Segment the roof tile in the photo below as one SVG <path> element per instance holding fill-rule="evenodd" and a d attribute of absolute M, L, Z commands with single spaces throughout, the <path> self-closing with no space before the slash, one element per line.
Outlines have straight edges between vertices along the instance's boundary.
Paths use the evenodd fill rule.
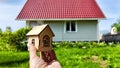
<path fill-rule="evenodd" d="M 60 19 L 71 18 L 75 19 L 73 18 L 105 18 L 104 14 L 102 12 L 98 6 L 95 0 L 28 0 L 19 14 L 17 18 L 18 19 Z"/>

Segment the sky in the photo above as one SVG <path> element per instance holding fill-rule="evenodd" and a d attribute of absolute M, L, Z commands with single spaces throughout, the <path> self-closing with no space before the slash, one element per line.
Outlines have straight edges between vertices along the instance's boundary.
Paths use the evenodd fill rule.
<path fill-rule="evenodd" d="M 99 23 L 99 27 L 100 31 L 107 31 L 105 30 L 110 31 L 111 30 L 111 26 L 116 22 L 118 21 L 119 18 L 120 20 L 120 7 L 119 3 L 120 5 L 120 0 L 97 0 L 97 2 L 102 11 L 106 17 L 106 19 L 100 21 Z"/>
<path fill-rule="evenodd" d="M 15 20 L 17 16 L 20 12 L 26 1 L 27 0 L 0 0 L 0 29 L 1 27 L 2 31 L 5 31 L 6 27 L 9 26 L 11 27 L 12 31 L 18 30 L 20 28 L 25 27 L 26 23 L 25 25 L 25 21 L 21 21 Z"/>
<path fill-rule="evenodd" d="M 25 25 L 25 21 L 21 21 L 15 20 L 17 16 L 26 2 L 28 0 L 0 0 L 0 28 L 4 31 L 8 25 L 9 26 L 10 26 L 12 30 L 13 31 L 18 30 L 20 28 L 25 27 L 26 23 Z M 102 20 L 99 21 L 99 30 L 102 31 L 110 31 L 111 27 L 112 24 L 118 21 L 117 20 L 119 17 L 120 19 L 120 7 L 119 3 L 120 5 L 120 0 L 96 0 L 99 6 L 106 17 L 106 19 Z"/>

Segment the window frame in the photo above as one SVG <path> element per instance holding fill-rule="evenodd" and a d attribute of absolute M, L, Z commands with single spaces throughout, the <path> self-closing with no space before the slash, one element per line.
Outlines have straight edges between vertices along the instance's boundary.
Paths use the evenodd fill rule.
<path fill-rule="evenodd" d="M 75 31 L 72 31 L 72 26 L 71 28 L 72 22 L 73 21 L 65 21 L 64 26 L 64 32 L 72 32 L 77 32 L 77 21 L 74 21 L 75 27 Z M 69 25 L 69 29 L 71 30 L 68 31 L 67 28 L 67 22 L 71 23 Z"/>

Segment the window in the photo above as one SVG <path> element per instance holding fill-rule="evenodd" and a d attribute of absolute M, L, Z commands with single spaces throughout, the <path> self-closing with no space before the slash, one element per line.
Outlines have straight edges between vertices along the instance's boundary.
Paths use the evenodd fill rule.
<path fill-rule="evenodd" d="M 66 24 L 66 31 L 70 32 L 75 31 L 76 31 L 77 26 L 76 25 L 76 21 L 67 21 Z"/>

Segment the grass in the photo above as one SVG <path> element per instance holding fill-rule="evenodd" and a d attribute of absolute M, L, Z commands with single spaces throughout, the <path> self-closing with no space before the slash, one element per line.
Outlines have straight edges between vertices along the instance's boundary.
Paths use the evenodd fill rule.
<path fill-rule="evenodd" d="M 88 48 L 82 49 L 84 48 L 67 48 L 61 47 L 55 48 L 55 50 L 58 60 L 61 64 L 63 68 L 120 68 L 120 46 L 112 47 L 108 46 L 106 47 L 102 47 Z M 17 68 L 15 67 L 24 68 L 29 68 L 29 53 L 27 52 L 22 52 L 6 51 L 0 51 L 0 68 L 8 67 L 11 68 L 9 67 L 13 67 Z"/>
<path fill-rule="evenodd" d="M 88 51 L 86 50 L 74 48 L 64 49 L 66 48 L 59 48 L 61 49 L 57 49 L 56 52 L 58 59 L 60 62 L 63 68 L 82 68 L 80 67 L 85 68 L 91 68 L 93 65 L 93 68 L 99 68 L 98 65 L 99 67 L 98 63 L 91 63 L 93 62 L 89 60 L 89 55 L 85 55 L 85 53 Z"/>
<path fill-rule="evenodd" d="M 28 63 L 29 59 L 29 55 L 28 52 L 20 52 L 6 51 L 0 51 L 0 68 L 3 68 L 10 67 L 8 68 L 12 67 L 10 68 L 14 67 L 27 68 L 29 68 L 29 64 Z"/>

